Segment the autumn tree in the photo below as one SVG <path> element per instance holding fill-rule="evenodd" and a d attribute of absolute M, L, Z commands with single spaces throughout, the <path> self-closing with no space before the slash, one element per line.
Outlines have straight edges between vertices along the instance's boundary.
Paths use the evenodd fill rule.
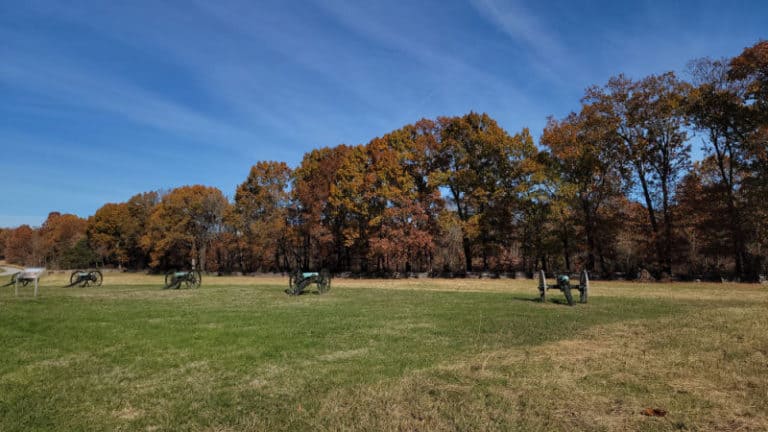
<path fill-rule="evenodd" d="M 768 122 L 768 91 L 768 41 L 760 41 L 753 46 L 744 49 L 742 53 L 731 60 L 729 64 L 728 75 L 728 79 L 732 81 L 741 81 L 746 83 L 746 94 L 747 104 L 758 113 L 758 121 L 761 127 L 765 127 Z"/>
<path fill-rule="evenodd" d="M 235 202 L 228 220 L 235 226 L 243 241 L 242 247 L 244 251 L 244 264 L 248 270 L 279 270 L 289 266 L 288 235 L 289 184 L 292 172 L 284 162 L 259 162 L 251 168 L 249 175 L 245 182 L 238 186 L 235 196 Z"/>
<path fill-rule="evenodd" d="M 10 236 L 11 230 L 12 229 L 0 228 L 0 259 L 5 259 L 5 248 L 7 241 L 8 237 Z"/>
<path fill-rule="evenodd" d="M 750 118 L 749 109 L 746 105 L 747 87 L 746 82 L 728 79 L 728 62 L 723 60 L 699 59 L 689 65 L 695 87 L 688 98 L 688 114 L 692 124 L 705 144 L 704 149 L 708 154 L 713 176 L 705 186 L 709 192 L 709 196 L 713 199 L 710 207 L 700 209 L 707 212 L 719 212 L 727 217 L 720 226 L 725 227 L 729 232 L 728 245 L 721 245 L 724 250 L 730 250 L 734 261 L 734 270 L 738 277 L 744 277 L 746 258 L 744 199 L 744 187 L 750 176 L 749 170 L 749 138 L 755 128 L 755 122 Z"/>
<path fill-rule="evenodd" d="M 431 128 L 426 122 L 420 126 L 409 125 L 373 140 L 366 145 L 352 148 L 337 171 L 337 180 L 331 188 L 329 203 L 337 218 L 344 218 L 344 243 L 359 258 L 362 271 L 369 271 L 369 261 L 377 271 L 411 271 L 415 268 L 429 267 L 432 253 L 434 249 L 433 234 L 435 227 L 434 210 L 440 207 L 439 196 L 436 185 L 430 183 L 425 165 L 425 146 L 431 141 L 424 136 Z"/>
<path fill-rule="evenodd" d="M 34 259 L 34 250 L 35 238 L 37 234 L 30 226 L 25 224 L 14 229 L 10 229 L 5 245 L 5 259 L 8 263 L 20 265 L 26 265 L 41 264 Z"/>
<path fill-rule="evenodd" d="M 687 216 L 680 226 L 685 232 L 685 240 L 689 265 L 690 277 L 718 279 L 732 272 L 729 263 L 734 264 L 733 247 L 734 235 L 731 223 L 732 213 L 729 209 L 729 204 L 724 189 L 725 185 L 722 180 L 721 163 L 714 154 L 710 154 L 701 161 L 697 161 L 681 183 L 679 194 L 679 207 Z"/>
<path fill-rule="evenodd" d="M 115 264 L 120 268 L 127 266 L 140 269 L 147 262 L 146 253 L 141 249 L 140 240 L 144 233 L 147 222 L 152 211 L 159 201 L 159 194 L 155 192 L 147 192 L 132 196 L 126 203 L 108 203 L 97 210 L 93 216 L 89 218 L 87 231 L 90 244 L 105 263 Z"/>
<path fill-rule="evenodd" d="M 131 235 L 129 244 L 131 245 L 130 254 L 130 264 L 135 268 L 144 268 L 151 259 L 147 251 L 141 244 L 141 239 L 147 231 L 150 217 L 161 200 L 162 194 L 157 191 L 150 191 L 133 195 L 127 202 L 128 212 L 135 229 Z"/>
<path fill-rule="evenodd" d="M 129 213 L 127 203 L 108 203 L 98 209 L 89 220 L 88 227 L 88 234 L 92 244 L 98 254 L 106 263 L 116 263 L 120 269 L 128 262 L 132 235 L 137 229 Z"/>
<path fill-rule="evenodd" d="M 296 204 L 289 217 L 292 229 L 296 237 L 294 241 L 294 264 L 303 268 L 328 267 L 335 271 L 341 268 L 343 264 L 349 265 L 349 250 L 345 245 L 343 232 L 345 215 L 334 209 L 329 204 L 330 189 L 337 182 L 337 171 L 352 148 L 344 144 L 331 148 L 315 149 L 304 155 L 302 162 L 293 173 L 292 201 Z"/>
<path fill-rule="evenodd" d="M 86 237 L 87 221 L 84 219 L 72 214 L 61 214 L 57 212 L 51 212 L 39 230 L 43 258 L 47 265 L 57 267 L 62 264 L 60 259 L 64 253 L 75 246 L 78 242 Z"/>
<path fill-rule="evenodd" d="M 752 129 L 745 139 L 745 146 L 748 152 L 750 178 L 744 182 L 747 205 L 752 211 L 748 213 L 752 238 L 749 277 L 755 279 L 759 270 L 765 274 L 768 270 L 768 260 L 765 255 L 768 248 L 768 185 L 768 41 L 761 41 L 750 47 L 744 49 L 742 53 L 730 61 L 728 73 L 728 77 L 731 82 L 742 82 L 745 88 L 744 118 L 753 123 Z"/>
<path fill-rule="evenodd" d="M 531 159 L 536 152 L 531 135 L 524 129 L 521 133 L 511 136 L 486 114 L 471 113 L 461 117 L 440 118 L 439 143 L 433 177 L 439 185 L 447 189 L 449 201 L 454 208 L 462 224 L 465 267 L 467 271 L 472 271 L 473 245 L 477 244 L 482 260 L 483 269 L 488 268 L 488 258 L 494 247 L 505 242 L 511 231 L 512 215 L 522 191 L 528 188 L 526 180 L 529 169 L 525 162 Z"/>
<path fill-rule="evenodd" d="M 375 232 L 372 242 L 373 258 L 388 271 L 394 270 L 402 272 L 432 270 L 435 241 L 439 228 L 438 218 L 444 208 L 444 201 L 440 194 L 438 182 L 432 176 L 439 147 L 438 138 L 439 124 L 433 120 L 423 119 L 368 142 L 366 149 L 373 164 L 374 193 L 369 193 L 373 200 L 380 190 L 383 205 L 372 222 Z"/>
<path fill-rule="evenodd" d="M 541 143 L 551 151 L 554 171 L 550 176 L 552 184 L 556 185 L 555 200 L 555 216 L 562 222 L 560 229 L 566 268 L 571 270 L 569 248 L 577 246 L 569 242 L 568 229 L 562 225 L 567 224 L 568 214 L 572 209 L 577 216 L 577 223 L 582 226 L 586 245 L 586 269 L 593 272 L 596 267 L 596 257 L 600 257 L 601 271 L 605 273 L 604 253 L 605 243 L 598 240 L 598 232 L 606 226 L 602 213 L 604 207 L 609 200 L 621 194 L 621 168 L 619 156 L 619 141 L 613 131 L 611 122 L 599 114 L 595 106 L 586 105 L 579 114 L 572 113 L 561 121 L 550 118 L 541 137 Z"/>
<path fill-rule="evenodd" d="M 142 247 L 150 253 L 152 267 L 167 267 L 171 266 L 188 267 L 191 260 L 198 264 L 200 269 L 206 271 L 205 260 L 207 249 L 214 236 L 221 229 L 222 217 L 229 203 L 219 189 L 200 185 L 181 187 L 174 189 L 162 197 L 160 202 L 154 209 L 149 218 L 145 233 L 140 240 Z"/>
<path fill-rule="evenodd" d="M 675 187 L 690 163 L 690 147 L 684 127 L 685 117 L 685 100 L 689 85 L 678 80 L 672 72 L 659 75 L 652 75 L 635 82 L 622 75 L 610 79 L 606 86 L 589 88 L 583 102 L 595 106 L 600 115 L 613 123 L 615 134 L 622 144 L 620 155 L 625 167 L 624 178 L 628 187 L 634 187 L 638 192 L 646 208 L 657 251 L 657 260 L 662 272 L 672 274 L 672 250 L 674 226 L 673 210 Z"/>

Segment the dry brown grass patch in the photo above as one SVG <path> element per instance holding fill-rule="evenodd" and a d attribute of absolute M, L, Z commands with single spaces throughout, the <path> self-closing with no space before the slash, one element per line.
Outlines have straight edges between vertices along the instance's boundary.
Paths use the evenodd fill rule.
<path fill-rule="evenodd" d="M 481 423 L 488 430 L 604 430 L 613 431 L 636 430 L 768 431 L 768 360 L 768 319 L 762 307 L 744 309 L 726 308 L 653 322 L 641 321 L 597 327 L 586 331 L 579 337 L 535 347 L 494 351 L 395 380 L 343 391 L 327 399 L 319 412 L 324 426 L 338 425 L 340 430 L 461 430 Z M 646 408 L 668 410 L 666 417 L 650 417 L 640 414 Z"/>

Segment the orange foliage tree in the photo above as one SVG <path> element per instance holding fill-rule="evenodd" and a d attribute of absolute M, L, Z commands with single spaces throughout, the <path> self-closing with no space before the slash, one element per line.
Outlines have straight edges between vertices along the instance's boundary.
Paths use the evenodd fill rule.
<path fill-rule="evenodd" d="M 162 197 L 160 202 L 153 210 L 148 220 L 146 231 L 140 241 L 143 248 L 150 253 L 151 260 L 150 265 L 155 268 L 160 267 L 164 268 L 173 267 L 188 268 L 193 261 L 202 270 L 206 269 L 205 264 L 206 250 L 217 233 L 221 231 L 223 215 L 229 204 L 219 189 L 200 185 L 181 187 L 174 189 Z"/>
<path fill-rule="evenodd" d="M 88 235 L 91 245 L 104 262 L 108 264 L 115 264 L 120 268 L 127 266 L 135 268 L 142 268 L 147 261 L 146 254 L 141 248 L 140 240 L 144 233 L 149 216 L 159 201 L 159 194 L 155 192 L 147 192 L 135 195 L 124 203 L 108 203 L 98 209 L 88 221 Z"/>
<path fill-rule="evenodd" d="M 315 149 L 304 155 L 302 162 L 293 173 L 292 199 L 296 207 L 291 210 L 290 221 L 293 232 L 294 266 L 306 268 L 328 267 L 336 271 L 348 265 L 350 259 L 349 250 L 345 245 L 343 235 L 345 215 L 330 207 L 329 202 L 332 187 L 337 180 L 337 173 L 351 147 L 344 145 L 340 145 L 332 148 Z"/>
<path fill-rule="evenodd" d="M 37 234 L 30 226 L 25 224 L 10 230 L 5 245 L 5 259 L 8 263 L 20 265 L 40 265 L 41 263 L 35 258 L 35 246 Z"/>
<path fill-rule="evenodd" d="M 46 266 L 57 267 L 61 264 L 62 255 L 67 251 L 73 249 L 78 242 L 86 238 L 87 220 L 72 214 L 61 214 L 57 212 L 51 212 L 48 217 L 39 230 L 41 253 L 44 262 Z"/>
<path fill-rule="evenodd" d="M 461 117 L 440 118 L 439 141 L 433 177 L 440 186 L 447 188 L 450 202 L 462 224 L 465 267 L 467 271 L 472 271 L 473 245 L 479 249 L 483 270 L 489 267 L 489 258 L 499 246 L 508 245 L 514 230 L 514 214 L 522 207 L 520 203 L 531 187 L 530 179 L 535 167 L 530 162 L 537 152 L 527 128 L 512 137 L 486 114 L 471 113 Z"/>
<path fill-rule="evenodd" d="M 585 105 L 579 114 L 572 113 L 561 121 L 550 118 L 541 137 L 541 143 L 550 150 L 554 164 L 553 183 L 557 185 L 555 201 L 566 206 L 558 209 L 558 214 L 563 215 L 571 210 L 577 217 L 576 223 L 582 227 L 586 249 L 586 259 L 585 268 L 591 272 L 596 270 L 596 257 L 600 258 L 601 270 L 604 274 L 607 270 L 604 260 L 607 244 L 600 239 L 600 231 L 606 227 L 604 215 L 605 205 L 612 199 L 622 194 L 621 185 L 621 167 L 619 155 L 619 142 L 612 130 L 612 123 L 599 115 L 594 106 Z M 566 268 L 571 271 L 569 249 L 572 247 L 567 236 L 563 237 L 563 249 L 565 253 Z"/>
<path fill-rule="evenodd" d="M 268 162 L 259 162 L 251 168 L 249 175 L 245 182 L 238 186 L 235 196 L 235 201 L 227 217 L 227 221 L 234 230 L 237 238 L 236 244 L 241 256 L 241 263 L 244 271 L 274 271 L 286 269 L 290 265 L 288 214 L 290 197 L 288 189 L 292 171 L 284 162 Z"/>

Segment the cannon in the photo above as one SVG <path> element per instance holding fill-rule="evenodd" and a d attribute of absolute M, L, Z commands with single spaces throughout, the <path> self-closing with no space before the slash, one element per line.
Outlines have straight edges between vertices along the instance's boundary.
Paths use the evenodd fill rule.
<path fill-rule="evenodd" d="M 579 303 L 587 303 L 589 287 L 589 279 L 587 270 L 583 270 L 580 275 L 580 280 L 578 285 L 571 285 L 569 275 L 558 275 L 556 279 L 557 283 L 553 285 L 548 285 L 546 281 L 546 275 L 542 269 L 539 274 L 539 286 L 540 300 L 545 303 L 546 299 L 546 291 L 549 289 L 558 289 L 563 292 L 569 305 L 571 306 L 575 303 L 573 301 L 572 290 L 578 290 L 580 295 Z"/>
<path fill-rule="evenodd" d="M 21 277 L 22 273 L 23 272 L 17 272 L 12 274 L 9 282 L 1 286 L 4 287 L 10 286 L 18 284 L 17 283 L 17 282 L 23 286 L 25 286 L 32 280 L 25 278 Z"/>
<path fill-rule="evenodd" d="M 71 287 L 75 286 L 86 287 L 90 285 L 93 286 L 101 286 L 103 281 L 103 277 L 102 273 L 98 270 L 76 270 L 71 273 L 70 279 L 70 284 L 64 287 Z"/>
<path fill-rule="evenodd" d="M 202 277 L 200 271 L 196 270 L 192 270 L 190 271 L 174 271 L 166 273 L 165 278 L 165 284 L 164 289 L 179 289 L 183 282 L 187 288 L 199 288 L 201 285 Z"/>
<path fill-rule="evenodd" d="M 317 293 L 322 294 L 328 292 L 331 287 L 331 274 L 325 269 L 320 272 L 302 272 L 299 270 L 292 271 L 289 275 L 289 288 L 285 290 L 285 293 L 289 295 L 301 295 L 307 287 L 313 283 L 315 283 L 317 287 Z"/>

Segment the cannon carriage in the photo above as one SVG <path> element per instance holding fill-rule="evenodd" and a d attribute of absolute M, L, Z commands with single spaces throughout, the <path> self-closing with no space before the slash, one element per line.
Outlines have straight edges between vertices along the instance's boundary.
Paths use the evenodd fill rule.
<path fill-rule="evenodd" d="M 103 281 L 103 277 L 102 273 L 98 270 L 76 270 L 71 273 L 70 278 L 70 283 L 65 287 L 81 286 L 79 287 L 96 286 L 101 286 Z"/>
<path fill-rule="evenodd" d="M 188 288 L 198 288 L 201 286 L 202 276 L 199 270 L 192 270 L 190 271 L 174 271 L 166 273 L 165 278 L 165 284 L 164 289 L 179 289 L 183 283 Z"/>
<path fill-rule="evenodd" d="M 565 295 L 568 305 L 572 306 L 574 302 L 572 291 L 574 290 L 578 290 L 580 295 L 579 302 L 582 303 L 587 303 L 589 287 L 589 279 L 587 271 L 583 270 L 580 275 L 579 285 L 570 284 L 570 277 L 567 275 L 558 275 L 556 279 L 557 283 L 552 285 L 547 284 L 545 272 L 542 269 L 539 274 L 539 285 L 538 287 L 541 301 L 545 303 L 547 290 L 552 289 L 558 289 Z"/>
<path fill-rule="evenodd" d="M 285 290 L 285 293 L 289 295 L 301 295 L 312 283 L 316 284 L 318 294 L 322 294 L 328 292 L 331 287 L 331 274 L 325 269 L 319 272 L 302 272 L 297 269 L 289 274 L 289 288 Z"/>
<path fill-rule="evenodd" d="M 2 287 L 18 285 L 25 286 L 29 284 L 33 279 L 23 277 L 22 272 L 17 272 L 12 274 L 9 282 L 1 286 L 4 286 Z"/>
<path fill-rule="evenodd" d="M 15 295 L 18 296 L 18 287 L 25 287 L 31 283 L 34 285 L 34 296 L 37 297 L 39 286 L 39 280 L 46 272 L 46 268 L 26 268 L 21 271 L 17 272 L 12 275 L 9 283 L 2 286 L 4 287 L 13 285 L 15 288 Z"/>

